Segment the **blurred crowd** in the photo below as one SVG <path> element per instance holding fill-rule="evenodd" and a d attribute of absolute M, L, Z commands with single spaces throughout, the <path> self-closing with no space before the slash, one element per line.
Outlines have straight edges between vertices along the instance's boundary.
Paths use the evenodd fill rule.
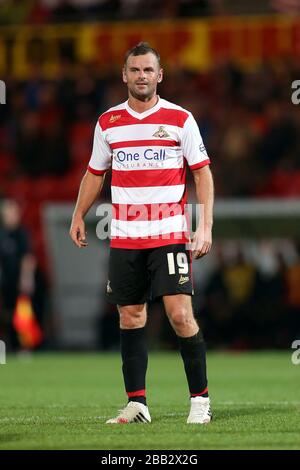
<path fill-rule="evenodd" d="M 239 349 L 282 348 L 289 347 L 295 339 L 300 337 L 300 297 L 298 288 L 300 280 L 300 249 L 299 242 L 293 243 L 284 240 L 278 241 L 264 240 L 257 243 L 245 243 L 242 250 L 242 244 L 237 241 L 231 243 L 231 253 L 222 245 L 215 247 L 216 263 L 208 282 L 204 290 L 203 301 L 203 310 L 199 314 L 207 333 L 208 342 L 212 347 L 228 346 Z"/>
<path fill-rule="evenodd" d="M 221 0 L 166 0 L 162 2 L 158 0 L 147 0 L 147 2 L 140 0 L 24 0 L 21 2 L 18 0 L 0 0 L 0 24 L 14 24 L 18 23 L 39 24 L 74 22 L 79 22 L 86 21 L 90 22 L 108 20 L 154 18 L 169 17 L 200 16 L 212 14 Z"/>
<path fill-rule="evenodd" d="M 198 124 L 211 159 L 218 197 L 240 197 L 269 196 L 294 197 L 300 195 L 300 106 L 291 103 L 292 81 L 300 78 L 300 65 L 298 61 L 282 60 L 273 64 L 267 63 L 255 70 L 249 71 L 242 70 L 231 64 L 223 64 L 208 72 L 199 73 L 181 70 L 167 70 L 159 90 L 160 96 L 179 104 L 193 113 Z M 102 77 L 94 65 L 72 64 L 64 62 L 56 79 L 49 81 L 43 77 L 37 64 L 32 65 L 30 81 L 7 81 L 7 105 L 0 107 L 0 194 L 19 178 L 31 178 L 30 187 L 34 193 L 35 180 L 41 177 L 53 177 L 49 186 L 49 198 L 73 199 L 76 183 L 89 161 L 94 126 L 99 115 L 108 108 L 126 99 L 126 90 L 120 76 Z M 39 198 L 43 198 L 41 184 L 36 184 Z M 54 183 L 63 177 L 65 186 Z M 22 190 L 22 184 L 17 184 L 17 189 Z M 47 180 L 43 186 L 47 188 Z"/>
<path fill-rule="evenodd" d="M 291 13 L 296 13 L 300 11 L 300 0 L 294 0 L 168 0 L 81 0 L 0 0 L 0 24 L 41 24 L 71 22 L 114 20 L 133 19 L 196 17 L 242 14 Z"/>

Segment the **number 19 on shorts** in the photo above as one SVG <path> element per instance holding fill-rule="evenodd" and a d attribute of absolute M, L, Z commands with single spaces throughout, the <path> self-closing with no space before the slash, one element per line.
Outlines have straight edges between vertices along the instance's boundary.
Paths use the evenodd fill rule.
<path fill-rule="evenodd" d="M 167 253 L 168 267 L 169 274 L 172 275 L 176 274 L 176 266 L 178 269 L 179 274 L 187 274 L 189 271 L 188 258 L 186 254 L 187 253 L 180 252 L 176 254 L 172 253 Z"/>

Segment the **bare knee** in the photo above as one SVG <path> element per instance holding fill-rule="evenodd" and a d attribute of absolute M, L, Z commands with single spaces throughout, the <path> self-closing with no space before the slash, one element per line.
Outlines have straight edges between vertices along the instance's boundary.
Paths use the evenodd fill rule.
<path fill-rule="evenodd" d="M 169 311 L 168 314 L 169 318 L 172 323 L 176 328 L 180 328 L 184 326 L 187 322 L 188 324 L 189 317 L 187 309 L 184 307 L 176 307 Z"/>
<path fill-rule="evenodd" d="M 196 334 L 199 328 L 191 310 L 183 306 L 177 306 L 167 312 L 170 322 L 177 335 L 182 336 L 186 336 L 188 337 Z"/>
<path fill-rule="evenodd" d="M 141 328 L 145 326 L 146 322 L 146 305 L 140 305 L 118 306 L 119 313 L 120 319 L 120 329 L 128 329 Z"/>

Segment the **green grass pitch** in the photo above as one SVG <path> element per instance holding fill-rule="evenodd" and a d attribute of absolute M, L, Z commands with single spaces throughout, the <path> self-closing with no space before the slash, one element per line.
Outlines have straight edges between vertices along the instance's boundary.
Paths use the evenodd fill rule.
<path fill-rule="evenodd" d="M 229 353 L 221 352 L 208 354 L 209 385 L 214 415 L 214 421 L 209 426 L 187 425 L 186 420 L 189 409 L 189 401 L 183 368 L 179 354 L 150 352 L 147 385 L 147 396 L 152 418 L 152 424 L 105 425 L 105 420 L 113 416 L 126 402 L 122 380 L 119 354 L 37 354 L 27 360 L 8 355 L 6 365 L 0 365 L 0 449 L 104 449 L 109 450 L 134 449 L 196 450 L 207 449 L 300 449 L 300 365 L 292 365 L 290 351 L 282 352 Z"/>

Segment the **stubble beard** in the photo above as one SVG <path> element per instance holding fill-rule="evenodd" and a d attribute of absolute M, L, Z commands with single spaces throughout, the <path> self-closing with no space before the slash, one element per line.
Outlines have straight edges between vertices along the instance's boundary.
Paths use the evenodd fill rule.
<path fill-rule="evenodd" d="M 143 93 L 141 93 L 137 92 L 134 88 L 130 88 L 129 91 L 133 98 L 134 98 L 140 101 L 145 102 L 149 101 L 154 95 L 156 91 L 155 89 L 149 89 Z"/>

